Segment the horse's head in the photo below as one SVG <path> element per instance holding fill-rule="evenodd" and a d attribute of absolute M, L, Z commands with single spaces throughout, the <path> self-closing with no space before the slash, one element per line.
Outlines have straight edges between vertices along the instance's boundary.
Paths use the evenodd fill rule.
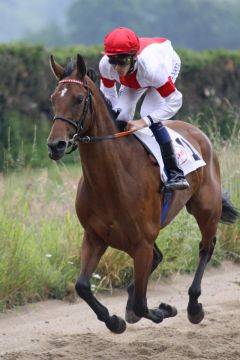
<path fill-rule="evenodd" d="M 74 66 L 72 62 L 69 62 L 65 68 L 55 62 L 53 56 L 51 56 L 50 63 L 53 72 L 58 81 L 57 87 L 51 97 L 54 114 L 54 122 L 47 142 L 48 146 L 49 157 L 54 160 L 59 160 L 64 155 L 66 151 L 72 143 L 73 136 L 77 133 L 78 134 L 85 133 L 90 126 L 92 114 L 92 103 L 91 94 L 89 86 L 85 62 L 79 54 L 77 56 L 76 66 Z"/>

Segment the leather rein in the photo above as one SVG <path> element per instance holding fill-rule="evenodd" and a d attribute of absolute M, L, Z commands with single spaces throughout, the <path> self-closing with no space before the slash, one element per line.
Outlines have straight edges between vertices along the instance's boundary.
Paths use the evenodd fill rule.
<path fill-rule="evenodd" d="M 86 84 L 80 80 L 70 79 L 63 79 L 58 82 L 58 84 L 65 83 L 71 83 L 78 84 L 85 87 L 87 91 L 84 102 L 83 106 L 83 110 L 79 121 L 77 121 L 63 117 L 64 116 L 55 115 L 53 119 L 53 123 L 56 120 L 60 120 L 65 122 L 69 124 L 75 128 L 76 132 L 71 140 L 69 140 L 70 146 L 70 150 L 65 154 L 69 154 L 78 148 L 78 143 L 87 143 L 100 141 L 107 140 L 117 139 L 132 134 L 134 131 L 131 130 L 111 135 L 97 136 L 93 137 L 87 136 L 82 136 L 81 133 L 85 132 L 90 129 L 93 125 L 94 120 L 93 117 L 93 113 L 92 96 L 90 88 L 87 81 Z M 89 127 L 85 130 L 86 124 L 86 118 L 88 111 L 90 111 L 91 117 L 91 121 Z"/>

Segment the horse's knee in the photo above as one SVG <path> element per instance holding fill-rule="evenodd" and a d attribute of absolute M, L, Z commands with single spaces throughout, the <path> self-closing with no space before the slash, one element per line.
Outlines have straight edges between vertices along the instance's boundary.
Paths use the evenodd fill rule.
<path fill-rule="evenodd" d="M 90 284 L 88 284 L 84 283 L 79 280 L 78 280 L 75 285 L 75 289 L 77 293 L 79 296 L 80 297 L 85 300 L 90 296 L 88 295 L 92 293 L 91 292 Z"/>

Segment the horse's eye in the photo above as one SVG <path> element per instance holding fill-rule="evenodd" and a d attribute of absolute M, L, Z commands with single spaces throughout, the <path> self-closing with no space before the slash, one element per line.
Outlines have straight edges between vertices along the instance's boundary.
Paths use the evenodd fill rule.
<path fill-rule="evenodd" d="M 82 102 L 84 97 L 80 95 L 76 97 L 76 100 L 77 104 L 81 104 L 81 102 Z"/>

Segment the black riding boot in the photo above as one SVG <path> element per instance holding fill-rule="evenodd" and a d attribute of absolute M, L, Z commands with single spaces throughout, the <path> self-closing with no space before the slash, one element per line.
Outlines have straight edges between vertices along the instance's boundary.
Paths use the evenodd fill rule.
<path fill-rule="evenodd" d="M 166 184 L 165 182 L 165 188 L 168 190 L 181 190 L 189 188 L 189 184 L 185 178 L 182 169 L 180 169 L 177 163 L 177 161 L 174 148 L 173 147 L 172 141 L 170 141 L 163 144 L 160 144 L 160 148 L 164 164 L 167 170 L 168 176 L 168 180 Z"/>

